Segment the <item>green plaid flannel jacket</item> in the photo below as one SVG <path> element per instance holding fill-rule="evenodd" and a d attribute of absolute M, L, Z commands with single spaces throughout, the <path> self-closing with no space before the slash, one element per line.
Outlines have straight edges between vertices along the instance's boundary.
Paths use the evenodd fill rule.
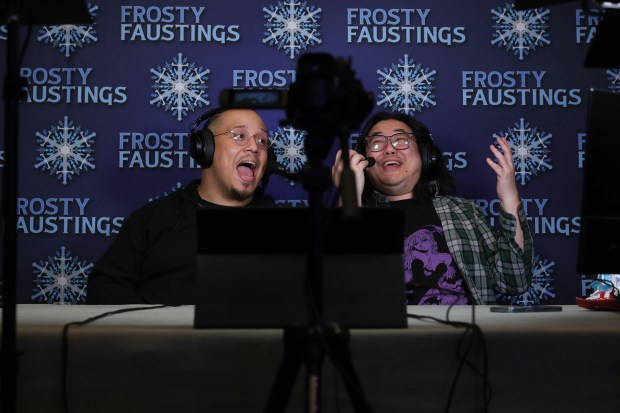
<path fill-rule="evenodd" d="M 534 264 L 533 242 L 526 218 L 522 202 L 518 208 L 518 218 L 522 228 L 524 237 L 524 250 L 520 248 L 514 240 L 516 229 L 516 218 L 502 209 L 500 215 L 500 230 L 493 228 L 484 214 L 473 202 L 460 198 L 449 196 L 438 196 L 433 199 L 433 204 L 443 226 L 446 242 L 455 262 L 458 266 L 476 304 L 496 304 L 496 293 L 511 295 L 518 295 L 528 290 L 532 279 Z"/>

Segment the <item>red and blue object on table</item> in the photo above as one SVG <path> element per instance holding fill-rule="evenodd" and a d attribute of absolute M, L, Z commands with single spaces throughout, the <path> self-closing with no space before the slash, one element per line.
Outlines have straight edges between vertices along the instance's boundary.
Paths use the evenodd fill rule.
<path fill-rule="evenodd" d="M 620 274 L 599 274 L 596 279 L 591 285 L 594 290 L 587 298 L 576 297 L 577 305 L 584 308 L 595 310 L 605 310 L 620 311 L 620 293 L 619 289 L 620 285 Z"/>

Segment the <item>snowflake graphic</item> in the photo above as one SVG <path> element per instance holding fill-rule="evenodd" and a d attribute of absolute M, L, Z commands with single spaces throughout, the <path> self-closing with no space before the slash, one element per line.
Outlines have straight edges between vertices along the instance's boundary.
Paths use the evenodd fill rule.
<path fill-rule="evenodd" d="M 43 26 L 39 32 L 40 36 L 36 39 L 51 45 L 58 48 L 68 57 L 75 52 L 77 47 L 82 47 L 86 44 L 96 43 L 98 39 L 96 30 L 94 29 L 95 23 L 88 25 L 73 25 L 67 24 L 63 25 Z M 99 7 L 88 2 L 88 10 L 94 22 Z"/>
<path fill-rule="evenodd" d="M 183 186 L 182 183 L 178 182 L 176 184 L 171 187 L 170 192 L 164 192 L 163 195 L 157 195 L 148 199 L 148 202 L 151 202 L 157 199 L 159 199 L 165 197 L 171 193 L 174 192 L 179 189 Z"/>
<path fill-rule="evenodd" d="M 7 40 L 8 38 L 8 26 L 6 25 L 0 25 L 0 40 Z"/>
<path fill-rule="evenodd" d="M 166 62 L 164 68 L 151 69 L 152 74 L 151 78 L 155 83 L 151 86 L 154 90 L 150 104 L 159 107 L 164 107 L 165 111 L 170 111 L 176 114 L 177 120 L 180 121 L 187 116 L 189 112 L 209 104 L 208 95 L 206 91 L 208 87 L 206 83 L 209 77 L 210 70 L 202 67 L 197 68 L 195 64 L 187 62 L 187 58 L 183 57 L 182 53 L 178 53 L 177 58 L 173 58 L 173 63 Z"/>
<path fill-rule="evenodd" d="M 321 9 L 314 6 L 309 6 L 304 2 L 289 0 L 290 1 L 278 2 L 277 6 L 272 5 L 263 8 L 264 16 L 266 20 L 265 27 L 267 30 L 264 35 L 263 43 L 267 43 L 271 46 L 277 45 L 278 50 L 285 50 L 291 59 L 310 46 L 314 46 L 322 43 L 319 31 L 320 26 L 318 22 L 320 18 Z"/>
<path fill-rule="evenodd" d="M 59 121 L 58 126 L 52 126 L 49 131 L 36 132 L 39 154 L 36 159 L 35 168 L 44 171 L 49 171 L 50 175 L 54 174 L 58 175 L 58 179 L 65 185 L 72 180 L 74 175 L 79 175 L 81 171 L 87 171 L 95 169 L 94 158 L 92 154 L 94 151 L 93 146 L 96 133 L 86 130 L 82 130 L 80 126 L 75 126 L 72 120 L 66 115 L 63 121 Z"/>
<path fill-rule="evenodd" d="M 436 105 L 432 92 L 434 88 L 433 83 L 436 72 L 435 70 L 424 69 L 405 54 L 398 64 L 393 64 L 390 69 L 377 70 L 378 77 L 380 84 L 379 88 L 381 96 L 376 104 L 385 108 L 389 108 L 393 111 L 399 111 L 411 115 L 424 109 Z"/>
<path fill-rule="evenodd" d="M 285 127 L 279 127 L 277 131 L 270 133 L 270 138 L 273 142 L 273 149 L 278 165 L 290 173 L 297 173 L 306 164 L 307 160 L 304 147 L 305 138 L 307 131 L 297 130 L 289 126 Z M 295 185 L 294 180 L 288 180 L 291 186 Z"/>
<path fill-rule="evenodd" d="M 498 295 L 498 301 L 515 305 L 540 305 L 542 302 L 551 300 L 556 296 L 554 291 L 552 274 L 554 271 L 555 262 L 541 259 L 536 255 L 531 288 L 523 294 L 516 296 L 503 295 L 503 294 Z"/>
<path fill-rule="evenodd" d="M 510 128 L 505 132 L 501 132 L 493 135 L 493 141 L 498 137 L 506 137 L 511 149 L 515 167 L 515 173 L 517 177 L 517 181 L 524 185 L 531 180 L 532 176 L 552 169 L 550 154 L 550 150 L 548 146 L 551 142 L 552 135 L 543 131 L 538 131 L 536 127 L 532 127 L 522 118 L 515 124 L 514 128 Z"/>
<path fill-rule="evenodd" d="M 492 10 L 492 19 L 495 23 L 493 27 L 495 32 L 491 43 L 510 51 L 521 60 L 538 47 L 550 45 L 549 34 L 544 30 L 548 27 L 546 23 L 549 19 L 550 10 L 541 8 L 516 11 L 513 3 L 511 4 L 506 4 L 506 8 L 499 7 Z"/>
<path fill-rule="evenodd" d="M 620 68 L 615 68 L 617 69 L 610 69 L 606 71 L 610 84 L 609 89 L 614 92 L 620 92 Z"/>
<path fill-rule="evenodd" d="M 34 280 L 35 288 L 33 288 L 31 299 L 36 302 L 48 304 L 84 304 L 86 300 L 86 291 L 87 279 L 94 264 L 86 261 L 80 261 L 78 257 L 71 257 L 71 254 L 63 245 L 60 250 L 56 252 L 54 257 L 48 257 L 46 261 L 41 261 L 32 263 L 33 271 L 36 276 Z"/>

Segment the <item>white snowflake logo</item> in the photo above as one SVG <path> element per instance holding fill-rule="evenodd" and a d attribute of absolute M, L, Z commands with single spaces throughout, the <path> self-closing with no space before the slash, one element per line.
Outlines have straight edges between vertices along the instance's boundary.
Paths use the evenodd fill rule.
<path fill-rule="evenodd" d="M 150 104 L 159 107 L 164 107 L 165 111 L 172 111 L 180 121 L 192 111 L 205 105 L 209 105 L 208 94 L 206 93 L 208 76 L 211 70 L 198 67 L 193 63 L 188 63 L 187 58 L 183 57 L 182 53 L 178 53 L 177 58 L 173 58 L 173 63 L 166 62 L 164 68 L 151 69 L 152 74 L 151 79 L 155 81 L 152 87 L 154 90 Z"/>
<path fill-rule="evenodd" d="M 400 111 L 412 116 L 416 112 L 420 112 L 424 109 L 436 105 L 435 96 L 432 94 L 436 71 L 423 68 L 417 64 L 405 54 L 398 64 L 393 64 L 390 69 L 377 70 L 378 77 L 380 84 L 379 88 L 381 96 L 376 104 L 385 108 L 389 108 L 393 111 Z"/>
<path fill-rule="evenodd" d="M 60 250 L 56 252 L 54 257 L 48 257 L 46 261 L 41 261 L 32 263 L 34 270 L 35 277 L 34 281 L 35 285 L 31 299 L 36 302 L 48 304 L 84 304 L 86 300 L 86 288 L 88 276 L 94 264 L 86 261 L 80 261 L 78 257 L 71 257 L 71 254 L 63 245 Z"/>
<path fill-rule="evenodd" d="M 95 23 L 88 25 L 72 25 L 68 24 L 62 25 L 44 26 L 39 30 L 40 35 L 37 40 L 50 44 L 54 47 L 58 47 L 64 54 L 67 57 L 86 44 L 96 43 L 98 39 L 96 30 L 94 29 Z M 88 10 L 93 20 L 97 16 L 98 6 L 88 3 Z"/>
<path fill-rule="evenodd" d="M 550 10 L 541 8 L 518 11 L 515 10 L 514 4 L 506 4 L 506 8 L 499 7 L 491 11 L 495 32 L 491 43 L 510 51 L 521 60 L 537 47 L 541 47 L 550 44 L 549 35 L 546 31 L 547 27 L 546 23 L 549 19 Z"/>
<path fill-rule="evenodd" d="M 508 128 L 506 132 L 502 132 L 493 135 L 493 139 L 500 137 L 506 137 L 512 152 L 514 162 L 517 181 L 524 185 L 540 172 L 544 172 L 552 169 L 549 145 L 551 142 L 552 134 L 542 131 L 538 131 L 536 127 L 532 127 L 522 118 L 515 124 L 514 128 Z"/>
<path fill-rule="evenodd" d="M 322 43 L 319 31 L 320 26 L 318 22 L 320 18 L 321 9 L 314 6 L 309 6 L 304 2 L 297 2 L 293 0 L 278 2 L 277 6 L 272 5 L 263 8 L 264 16 L 266 20 L 265 26 L 267 30 L 264 34 L 263 43 L 267 43 L 271 46 L 277 45 L 278 50 L 285 50 L 288 55 L 292 59 L 309 46 L 314 46 Z"/>
<path fill-rule="evenodd" d="M 289 173 L 295 173 L 300 171 L 303 166 L 307 163 L 307 158 L 304 147 L 305 138 L 308 132 L 297 130 L 289 126 L 280 128 L 275 132 L 270 133 L 270 138 L 273 142 L 273 149 L 278 165 L 282 167 Z M 288 180 L 291 186 L 295 185 L 294 180 Z"/>
<path fill-rule="evenodd" d="M 44 130 L 36 133 L 39 154 L 36 159 L 35 168 L 44 171 L 49 171 L 50 175 L 58 174 L 58 179 L 65 185 L 72 180 L 74 175 L 79 175 L 81 171 L 87 171 L 95 169 L 94 159 L 92 155 L 94 151 L 93 146 L 96 133 L 86 130 L 82 130 L 81 126 L 76 126 L 66 115 L 63 121 L 59 121 L 58 126 L 52 126 L 49 131 Z"/>
<path fill-rule="evenodd" d="M 552 274 L 554 271 L 555 262 L 546 260 L 541 260 L 539 256 L 536 256 L 533 274 L 532 284 L 529 290 L 518 296 L 498 295 L 498 300 L 507 303 L 526 306 L 531 305 L 539 305 L 545 301 L 549 301 L 557 296 L 554 291 Z"/>
<path fill-rule="evenodd" d="M 606 71 L 610 84 L 609 89 L 614 92 L 620 92 L 620 68 L 615 68 L 617 69 L 610 69 Z"/>
<path fill-rule="evenodd" d="M 163 195 L 157 195 L 148 199 L 148 202 L 151 202 L 157 199 L 163 198 L 167 196 L 171 193 L 174 192 L 179 189 L 183 187 L 182 183 L 178 182 L 176 184 L 171 187 L 170 192 L 164 192 Z"/>
<path fill-rule="evenodd" d="M 8 38 L 8 29 L 7 25 L 0 25 L 0 40 L 7 40 Z"/>

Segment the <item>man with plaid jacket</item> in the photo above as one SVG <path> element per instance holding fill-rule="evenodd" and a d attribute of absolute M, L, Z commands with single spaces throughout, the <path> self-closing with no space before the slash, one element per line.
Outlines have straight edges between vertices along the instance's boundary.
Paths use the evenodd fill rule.
<path fill-rule="evenodd" d="M 370 118 L 360 133 L 355 151 L 349 151 L 350 166 L 354 174 L 358 193 L 358 204 L 366 206 L 383 206 L 404 208 L 405 214 L 404 255 L 404 275 L 407 288 L 407 302 L 412 305 L 423 304 L 496 304 L 496 294 L 520 295 L 530 287 L 534 264 L 533 244 L 522 203 L 517 190 L 511 150 L 505 138 L 497 138 L 497 146 L 491 144 L 490 149 L 495 159 L 487 158 L 487 163 L 497 176 L 496 190 L 501 203 L 500 224 L 499 229 L 492 227 L 480 209 L 472 202 L 448 195 L 455 190 L 453 180 L 443 161 L 443 156 L 425 125 L 405 114 L 381 112 Z M 340 151 L 332 170 L 333 181 L 338 187 L 343 166 Z"/>

